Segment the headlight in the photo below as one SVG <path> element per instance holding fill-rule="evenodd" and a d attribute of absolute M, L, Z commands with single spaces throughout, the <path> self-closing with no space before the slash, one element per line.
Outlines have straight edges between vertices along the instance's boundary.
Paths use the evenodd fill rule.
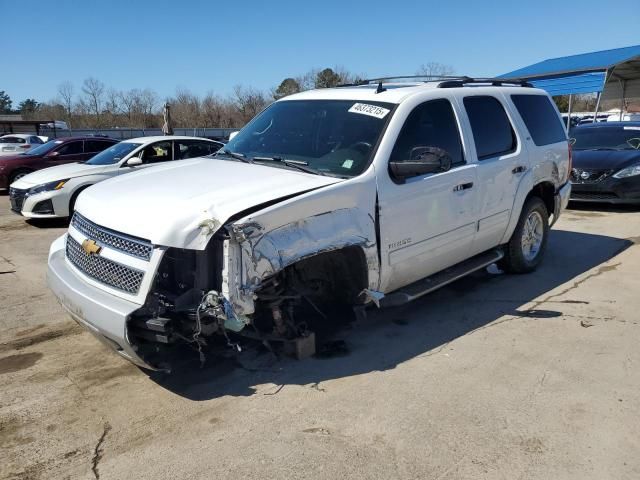
<path fill-rule="evenodd" d="M 43 192 L 57 190 L 61 189 L 66 183 L 70 179 L 65 179 L 63 180 L 59 180 L 36 186 L 29 189 L 28 195 L 31 195 Z"/>
<path fill-rule="evenodd" d="M 613 175 L 614 178 L 619 178 L 619 179 L 633 176 L 640 175 L 640 164 L 632 166 L 623 169 Z"/>

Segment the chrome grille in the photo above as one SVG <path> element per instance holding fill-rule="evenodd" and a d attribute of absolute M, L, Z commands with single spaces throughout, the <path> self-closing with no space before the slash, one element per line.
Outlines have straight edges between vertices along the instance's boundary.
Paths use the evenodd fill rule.
<path fill-rule="evenodd" d="M 79 243 L 71 236 L 67 234 L 66 247 L 66 256 L 73 265 L 88 276 L 102 283 L 131 294 L 137 294 L 144 276 L 144 272 L 125 266 L 108 259 L 95 255 L 87 254 Z"/>
<path fill-rule="evenodd" d="M 71 224 L 80 232 L 102 245 L 106 245 L 112 248 L 135 257 L 149 261 L 153 250 L 152 244 L 145 240 L 125 235 L 95 224 L 76 212 L 72 218 Z"/>
<path fill-rule="evenodd" d="M 595 183 L 603 180 L 613 173 L 614 170 L 606 169 L 587 169 L 573 168 L 571 172 L 571 179 L 572 183 L 577 183 L 581 184 L 588 183 Z"/>
<path fill-rule="evenodd" d="M 10 188 L 9 192 L 10 206 L 11 210 L 15 212 L 20 213 L 26 196 L 27 190 L 23 190 L 14 188 Z"/>

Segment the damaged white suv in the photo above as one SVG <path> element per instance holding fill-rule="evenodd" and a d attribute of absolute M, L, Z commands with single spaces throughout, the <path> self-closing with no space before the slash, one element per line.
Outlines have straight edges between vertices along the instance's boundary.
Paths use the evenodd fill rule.
<path fill-rule="evenodd" d="M 108 180 L 81 193 L 68 233 L 52 243 L 49 258 L 48 284 L 72 317 L 129 360 L 145 368 L 166 369 L 172 349 L 187 342 L 198 348 L 215 335 L 230 338 L 231 333 L 294 346 L 300 357 L 313 352 L 313 331 L 343 306 L 396 305 L 408 302 L 466 274 L 496 262 L 509 273 L 534 271 L 544 253 L 550 226 L 557 219 L 569 198 L 570 149 L 560 116 L 548 94 L 523 83 L 463 78 L 423 83 L 372 83 L 298 93 L 273 103 L 249 123 L 214 159 L 190 159 Z"/>

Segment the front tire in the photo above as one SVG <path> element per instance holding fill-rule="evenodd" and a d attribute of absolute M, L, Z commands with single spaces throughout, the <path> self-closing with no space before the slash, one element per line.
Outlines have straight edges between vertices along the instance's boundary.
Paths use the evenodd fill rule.
<path fill-rule="evenodd" d="M 510 273 L 528 273 L 534 271 L 542 261 L 546 247 L 549 231 L 549 215 L 545 204 L 539 197 L 533 196 L 525 202 L 517 225 L 510 240 L 504 247 L 505 256 L 499 264 L 502 269 Z"/>

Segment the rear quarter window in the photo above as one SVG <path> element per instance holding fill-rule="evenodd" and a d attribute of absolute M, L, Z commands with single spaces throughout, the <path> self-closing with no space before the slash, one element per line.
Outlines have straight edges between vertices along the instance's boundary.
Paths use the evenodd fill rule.
<path fill-rule="evenodd" d="M 511 99 L 523 120 L 529 132 L 534 143 L 538 146 L 542 146 L 566 141 L 566 134 L 563 126 L 549 98 L 544 95 L 511 95 Z"/>

